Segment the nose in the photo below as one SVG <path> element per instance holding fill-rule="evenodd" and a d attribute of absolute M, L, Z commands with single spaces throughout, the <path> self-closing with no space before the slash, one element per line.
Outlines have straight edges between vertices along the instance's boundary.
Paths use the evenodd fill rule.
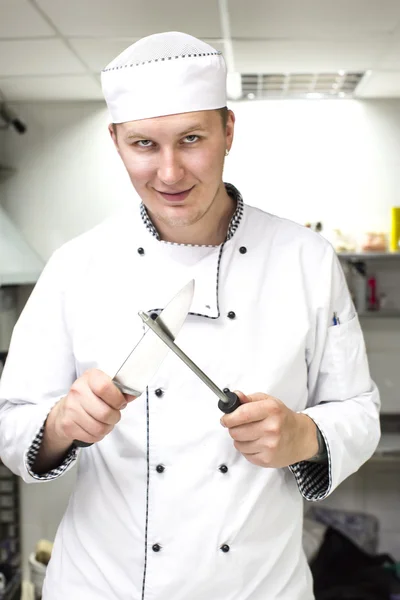
<path fill-rule="evenodd" d="M 160 160 L 157 172 L 158 177 L 161 182 L 167 185 L 172 186 L 182 180 L 184 176 L 184 169 L 177 152 L 171 149 L 162 151 L 159 156 L 159 160 Z"/>

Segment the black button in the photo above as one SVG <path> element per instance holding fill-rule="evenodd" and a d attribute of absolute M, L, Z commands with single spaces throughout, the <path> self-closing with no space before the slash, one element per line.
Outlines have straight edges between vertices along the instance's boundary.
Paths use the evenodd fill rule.
<path fill-rule="evenodd" d="M 155 395 L 158 397 L 162 397 L 164 392 L 163 391 L 163 390 L 159 388 L 155 390 Z"/>
<path fill-rule="evenodd" d="M 159 544 L 155 544 L 152 546 L 152 550 L 155 552 L 159 552 L 161 550 L 161 546 Z"/>
<path fill-rule="evenodd" d="M 229 388 L 224 388 L 223 391 L 225 394 L 229 392 L 230 392 Z"/>
<path fill-rule="evenodd" d="M 228 468 L 225 464 L 221 464 L 219 468 L 220 472 L 224 474 L 228 472 Z"/>
<path fill-rule="evenodd" d="M 226 553 L 230 551 L 230 549 L 229 545 L 225 544 L 219 548 L 224 552 Z"/>
<path fill-rule="evenodd" d="M 137 250 L 138 254 L 140 255 L 144 255 L 144 249 L 141 247 L 140 246 Z"/>
<path fill-rule="evenodd" d="M 227 315 L 229 317 L 227 318 L 234 319 L 236 318 L 236 316 L 235 312 L 231 311 L 229 311 Z"/>
<path fill-rule="evenodd" d="M 246 254 L 247 252 L 247 248 L 243 246 L 239 248 L 239 252 L 242 254 Z"/>
<path fill-rule="evenodd" d="M 156 320 L 158 318 L 158 314 L 155 312 L 151 313 L 150 315 L 152 319 L 152 320 Z"/>
<path fill-rule="evenodd" d="M 160 474 L 164 472 L 165 468 L 162 464 L 158 464 L 160 465 L 157 465 L 156 470 Z"/>

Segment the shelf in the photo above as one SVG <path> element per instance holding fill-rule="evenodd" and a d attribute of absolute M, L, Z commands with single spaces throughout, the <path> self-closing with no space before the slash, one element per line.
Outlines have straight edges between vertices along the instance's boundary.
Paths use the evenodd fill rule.
<path fill-rule="evenodd" d="M 400 462 L 400 433 L 388 433 L 382 432 L 380 441 L 377 449 L 374 454 L 368 462 L 382 462 L 380 461 L 389 462 Z"/>
<path fill-rule="evenodd" d="M 338 253 L 339 258 L 341 258 L 352 261 L 378 260 L 384 260 L 388 259 L 393 260 L 400 259 L 400 251 L 398 252 L 348 252 L 350 253 L 342 252 Z"/>
<path fill-rule="evenodd" d="M 389 433 L 383 432 L 382 431 L 381 436 L 376 453 L 381 454 L 398 454 L 400 458 L 400 434 L 393 432 Z"/>
<path fill-rule="evenodd" d="M 365 318 L 367 319 L 376 318 L 376 319 L 385 318 L 400 318 L 400 309 L 382 309 L 377 311 L 369 311 L 357 314 L 361 320 Z"/>
<path fill-rule="evenodd" d="M 400 466 L 400 453 L 398 454 L 393 453 L 393 454 L 388 453 L 386 454 L 382 454 L 376 453 L 378 454 L 374 454 L 367 462 L 366 465 L 370 464 L 381 463 L 390 463 L 395 465 L 397 466 L 395 467 Z"/>

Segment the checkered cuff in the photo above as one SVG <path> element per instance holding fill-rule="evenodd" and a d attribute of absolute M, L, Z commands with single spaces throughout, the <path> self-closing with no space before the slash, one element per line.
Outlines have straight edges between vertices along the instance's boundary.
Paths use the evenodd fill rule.
<path fill-rule="evenodd" d="M 300 492 L 306 500 L 315 502 L 324 499 L 329 493 L 332 485 L 331 466 L 331 457 L 329 445 L 323 432 L 320 430 L 325 442 L 327 453 L 327 459 L 320 463 L 306 461 L 302 461 L 289 467 L 295 478 Z"/>
<path fill-rule="evenodd" d="M 33 466 L 36 460 L 36 458 L 40 449 L 44 433 L 45 422 L 33 441 L 27 453 L 27 466 L 29 474 L 36 479 L 41 480 L 50 480 L 55 479 L 63 474 L 68 468 L 72 462 L 76 459 L 78 451 L 77 447 L 72 447 L 61 464 L 48 472 L 40 475 L 33 471 Z"/>

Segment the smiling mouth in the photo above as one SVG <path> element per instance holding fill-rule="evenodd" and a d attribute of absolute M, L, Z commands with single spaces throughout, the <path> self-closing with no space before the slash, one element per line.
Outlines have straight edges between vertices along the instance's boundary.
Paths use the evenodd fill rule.
<path fill-rule="evenodd" d="M 169 193 L 171 192 L 164 192 L 157 190 L 156 190 L 158 194 L 159 194 L 165 199 L 170 202 L 177 202 L 185 200 L 188 196 L 192 190 L 194 186 L 186 190 L 179 192 Z"/>

